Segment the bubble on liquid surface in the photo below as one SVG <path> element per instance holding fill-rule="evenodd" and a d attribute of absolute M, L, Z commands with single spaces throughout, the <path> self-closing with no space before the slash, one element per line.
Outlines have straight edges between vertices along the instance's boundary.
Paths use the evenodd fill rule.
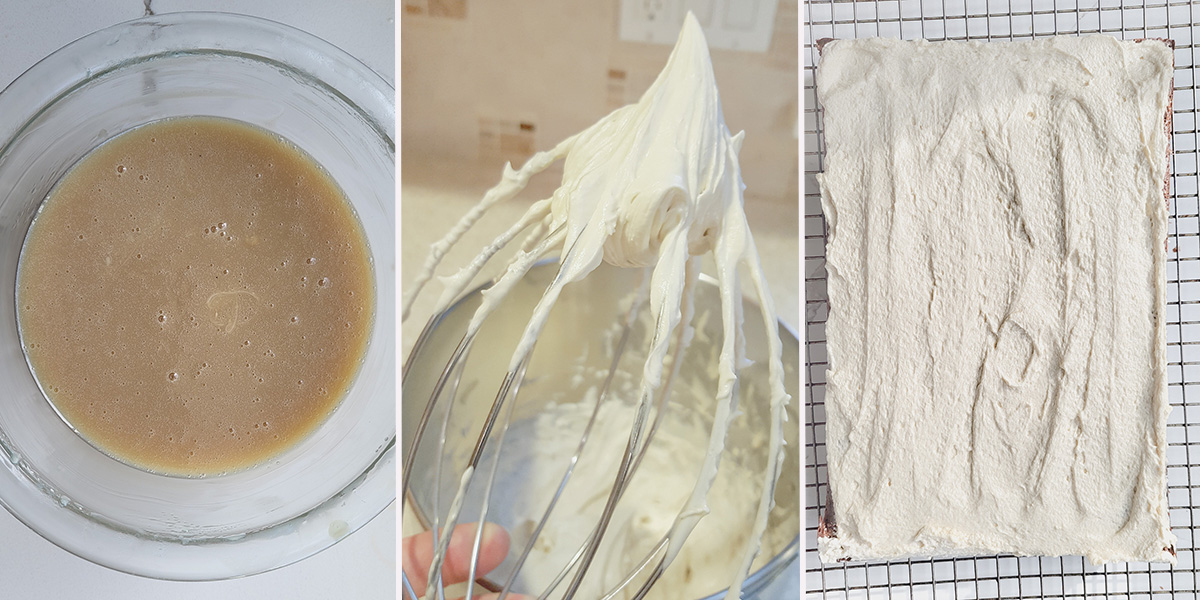
<path fill-rule="evenodd" d="M 172 372 L 167 375 L 167 379 L 172 382 L 174 382 L 178 380 L 180 375 L 176 372 Z"/>

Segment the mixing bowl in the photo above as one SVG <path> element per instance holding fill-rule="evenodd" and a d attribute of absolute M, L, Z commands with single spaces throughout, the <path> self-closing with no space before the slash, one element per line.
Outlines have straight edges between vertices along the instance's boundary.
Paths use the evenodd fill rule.
<path fill-rule="evenodd" d="M 203 580 L 242 576 L 283 566 L 324 549 L 368 522 L 394 500 L 395 383 L 394 296 L 394 90 L 377 74 L 330 44 L 281 24 L 230 14 L 178 13 L 134 20 L 83 37 L 42 60 L 0 93 L 0 356 L 0 501 L 14 516 L 53 543 L 88 560 L 129 573 L 166 579 Z M 226 475 L 198 478 L 167 477 L 131 467 L 95 449 L 62 421 L 41 393 L 21 349 L 15 312 L 15 279 L 23 240 L 40 203 L 63 174 L 92 149 L 122 132 L 155 120 L 185 116 L 225 117 L 252 124 L 286 138 L 318 162 L 343 189 L 363 227 L 373 261 L 376 307 L 370 341 L 359 373 L 342 403 L 319 429 L 287 451 L 255 467 Z"/>
<path fill-rule="evenodd" d="M 567 286 L 539 339 L 513 412 L 513 423 L 504 435 L 494 490 L 488 503 L 487 520 L 504 525 L 514 537 L 511 554 L 482 584 L 497 590 L 513 568 L 516 557 L 550 499 L 547 483 L 557 484 L 574 449 L 594 400 L 585 390 L 598 387 L 609 365 L 630 296 L 640 277 L 638 271 L 603 265 L 584 280 Z M 430 528 L 434 513 L 445 518 L 465 465 L 532 308 L 557 272 L 557 264 L 542 264 L 521 281 L 486 322 L 468 356 L 453 405 L 443 399 L 431 417 L 415 459 L 407 500 L 424 528 Z M 757 305 L 745 303 L 746 356 L 755 362 L 740 374 L 739 414 L 732 425 L 706 520 L 716 520 L 713 530 L 730 534 L 716 543 L 733 549 L 710 561 L 711 569 L 729 572 L 709 578 L 721 583 L 687 598 L 719 598 L 740 560 L 760 492 L 767 451 L 768 400 L 765 332 Z M 696 290 L 696 336 L 684 360 L 654 444 L 680 432 L 697 432 L 706 444 L 717 387 L 715 363 L 722 339 L 719 292 L 711 279 L 702 279 Z M 787 407 L 790 422 L 785 424 L 786 453 L 762 552 L 744 588 L 747 599 L 779 592 L 764 591 L 794 565 L 799 545 L 799 437 L 796 400 Z M 434 385 L 482 297 L 476 289 L 437 318 L 436 328 L 413 348 L 402 393 L 402 439 L 406 450 Z M 569 519 L 587 504 L 595 511 L 605 498 L 572 498 L 570 489 L 582 479 L 593 478 L 619 458 L 629 434 L 628 419 L 615 426 L 611 421 L 629 416 L 630 394 L 616 391 L 605 403 L 618 403 L 616 413 L 604 409 L 587 445 L 603 445 L 608 457 L 583 455 L 554 514 Z M 700 466 L 696 456 L 651 466 L 649 455 L 621 502 L 640 501 L 633 490 L 639 486 L 691 485 Z M 651 316 L 644 313 L 632 331 L 615 378 L 614 390 L 627 390 L 640 379 Z M 486 472 L 502 434 L 496 426 L 466 501 L 460 522 L 476 521 L 482 502 Z M 795 335 L 780 323 L 787 390 L 797 390 L 798 341 Z M 523 569 L 556 571 L 577 548 L 569 544 L 545 564 L 538 564 L 540 553 L 533 554 Z M 679 598 L 678 581 L 669 570 L 650 597 Z M 648 527 L 650 547 L 665 533 L 680 506 L 658 507 L 667 518 L 660 528 Z M 748 491 L 731 511 L 713 498 L 739 488 Z M 649 547 L 639 541 L 616 549 L 609 555 L 643 556 Z M 582 400 L 585 418 L 571 420 L 562 409 Z M 540 584 L 522 574 L 518 580 L 533 588 L 515 591 L 541 593 Z M 687 544 L 712 542 L 700 526 Z M 628 527 L 613 525 L 605 536 L 626 536 Z M 583 520 L 576 532 L 584 536 L 595 520 Z M 611 473 L 598 486 L 605 491 L 612 485 Z M 592 569 L 603 568 L 603 549 Z M 662 521 L 662 513 L 648 518 Z M 615 438 L 615 445 L 600 438 Z"/>

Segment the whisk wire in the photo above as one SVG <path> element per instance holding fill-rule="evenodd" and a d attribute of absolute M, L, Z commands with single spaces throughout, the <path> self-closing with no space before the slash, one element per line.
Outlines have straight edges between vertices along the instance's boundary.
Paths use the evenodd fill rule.
<path fill-rule="evenodd" d="M 468 582 L 475 582 L 483 530 L 490 504 L 490 499 L 493 488 L 499 460 L 514 409 L 517 403 L 521 384 L 525 377 L 528 361 L 522 361 L 519 373 L 513 386 L 511 399 L 507 402 L 508 406 L 499 433 L 488 474 L 483 498 L 478 519 L 476 521 L 477 525 L 472 547 Z M 469 584 L 465 600 L 472 600 L 474 588 Z"/>
<path fill-rule="evenodd" d="M 407 450 L 401 475 L 401 495 L 407 494 L 411 470 L 426 427 L 452 371 L 463 359 L 478 332 L 479 326 L 496 307 L 485 302 L 477 310 L 463 336 L 437 381 L 415 430 L 412 442 Z M 517 261 L 510 269 L 481 288 L 481 294 L 490 291 L 498 292 L 503 296 L 515 281 L 523 277 L 534 264 L 533 260 L 561 242 L 565 233 L 561 225 L 530 252 L 527 260 Z M 418 340 L 418 344 L 427 339 L 440 317 L 441 310 L 428 322 L 421 336 Z M 415 345 L 411 356 L 415 356 L 420 345 Z M 402 386 L 408 373 L 407 367 L 402 376 Z M 533 351 L 531 346 L 526 352 Z M 513 375 L 510 369 L 509 376 Z"/>
<path fill-rule="evenodd" d="M 749 227 L 743 218 L 740 224 L 745 230 L 747 251 L 745 257 L 752 285 L 759 303 L 767 336 L 768 358 L 767 363 L 770 389 L 770 412 L 771 422 L 769 447 L 778 447 L 778 452 L 768 453 L 762 494 L 750 539 L 761 540 L 767 526 L 769 515 L 773 508 L 776 489 L 783 464 L 784 453 L 783 424 L 787 419 L 786 406 L 791 398 L 785 389 L 782 361 L 782 342 L 777 324 L 768 315 L 775 314 L 774 303 L 762 275 L 760 259 L 749 231 Z M 757 547 L 748 547 L 736 576 L 729 588 L 729 596 L 740 598 L 741 586 L 761 548 L 761 541 Z"/>
<path fill-rule="evenodd" d="M 524 546 L 521 554 L 504 584 L 498 600 L 505 600 L 510 595 L 512 586 L 518 573 L 526 561 L 570 479 L 589 438 L 601 406 L 606 399 L 628 342 L 633 326 L 644 300 L 648 284 L 648 277 L 644 277 L 642 284 L 632 302 L 616 344 L 610 364 L 588 422 L 585 427 L 578 445 L 557 488 L 528 541 Z"/>
<path fill-rule="evenodd" d="M 445 286 L 439 302 L 439 307 L 447 306 L 451 300 L 458 298 L 466 289 L 469 284 L 498 252 L 504 248 L 524 230 L 535 224 L 534 232 L 544 229 L 544 219 L 550 212 L 550 200 L 536 201 L 516 223 L 486 246 L 467 266 L 460 269 L 456 274 L 442 279 Z M 527 243 L 522 243 L 520 252 L 529 252 L 534 246 L 527 247 Z"/>
<path fill-rule="evenodd" d="M 616 481 L 602 512 L 600 521 L 586 545 L 578 568 L 564 595 L 562 600 L 571 600 L 575 596 L 592 561 L 614 512 L 617 498 L 624 489 L 630 471 L 634 450 L 638 446 L 649 410 L 648 403 L 642 403 L 638 408 L 630 438 L 619 468 Z"/>
<path fill-rule="evenodd" d="M 451 531 L 458 521 L 460 515 L 462 502 L 500 413 L 511 391 L 519 387 L 538 338 L 536 334 L 544 325 L 564 285 L 568 282 L 560 269 L 553 282 L 547 289 L 538 303 L 534 313 L 536 317 L 527 324 L 522 339 L 529 342 L 519 346 L 514 353 L 512 366 L 506 374 L 481 430 L 450 509 L 444 531 Z M 494 283 L 490 290 L 499 292 L 502 298 L 516 280 L 524 276 L 532 266 L 533 261 L 519 261 L 515 269 L 511 268 Z M 480 325 L 495 307 L 485 300 L 473 316 L 466 335 L 473 337 Z M 448 540 L 443 540 L 434 556 L 430 569 L 431 576 L 440 569 L 448 549 Z M 543 248 L 549 244 L 556 244 L 553 240 L 562 234 L 546 239 L 538 248 Z M 456 353 L 457 359 L 462 356 Z"/>
<path fill-rule="evenodd" d="M 464 334 L 438 379 L 415 429 L 413 439 L 407 450 L 401 474 L 401 493 L 402 497 L 408 492 L 409 479 L 420 442 L 433 412 L 444 389 L 453 371 L 467 352 L 474 339 L 474 334 L 469 332 Z"/>
<path fill-rule="evenodd" d="M 618 489 L 618 500 L 624 492 L 633 473 L 637 471 L 665 415 L 670 391 L 682 365 L 682 356 L 693 335 L 690 323 L 694 314 L 694 300 L 690 294 L 685 293 L 681 321 L 676 330 L 674 347 L 671 353 L 671 371 L 659 392 L 655 410 L 656 415 L 643 444 L 634 459 L 629 476 Z M 665 534 L 656 545 L 618 585 L 603 596 L 601 600 L 610 600 L 633 581 L 640 572 L 667 546 L 669 539 Z M 595 527 L 567 564 L 539 597 L 539 600 L 546 600 L 581 560 L 586 546 L 599 533 Z M 616 356 L 608 373 L 600 397 L 604 397 L 610 385 L 615 368 L 624 349 L 630 329 L 635 320 L 639 307 L 635 304 L 627 316 L 624 327 L 615 351 Z M 544 515 L 501 592 L 500 600 L 507 598 L 516 574 L 524 563 L 542 529 L 557 498 L 557 494 Z M 692 259 L 686 265 L 685 288 L 690 290 L 699 279 L 700 259 Z M 640 289 L 639 302 L 644 302 L 650 272 L 647 268 Z M 591 421 L 590 420 L 579 449 L 572 459 L 569 469 L 573 469 L 586 440 Z M 559 495 L 566 482 L 561 481 Z M 592 420 L 597 412 L 594 408 Z M 659 579 L 657 574 L 652 579 Z"/>
<path fill-rule="evenodd" d="M 550 151 L 536 153 L 518 170 L 513 170 L 510 164 L 506 164 L 501 181 L 495 186 L 487 191 L 482 199 L 440 240 L 433 245 L 420 273 L 408 287 L 402 302 L 401 320 L 406 319 L 416 298 L 426 283 L 432 278 L 434 271 L 445 255 L 478 220 L 494 205 L 514 197 L 525 188 L 530 178 L 558 160 L 566 156 L 578 134 L 565 140 Z"/>
<path fill-rule="evenodd" d="M 652 442 L 658 429 L 664 418 L 668 396 L 665 385 L 656 402 L 656 416 L 646 436 L 646 440 L 635 457 L 632 465 L 630 478 L 636 473 Z M 595 526 L 573 555 L 571 559 L 537 600 L 546 600 L 550 595 L 572 571 L 582 558 L 587 545 L 598 533 L 598 526 Z M 631 572 L 617 587 L 604 596 L 602 600 L 609 600 L 622 590 L 640 572 L 667 543 L 665 535 L 652 551 Z M 618 488 L 618 502 L 627 488 L 628 478 L 626 484 Z M 679 360 L 679 353 L 677 347 L 674 360 Z"/>
<path fill-rule="evenodd" d="M 446 405 L 446 411 L 442 418 L 441 428 L 435 450 L 436 456 L 433 489 L 432 488 L 433 506 L 440 506 L 440 493 L 445 455 L 444 451 L 448 428 L 452 415 L 457 393 L 468 357 L 473 344 L 468 343 L 462 359 L 454 364 L 452 385 L 449 391 L 449 398 Z M 433 511 L 431 532 L 434 546 L 438 544 L 438 537 L 440 530 L 440 523 L 438 511 Z M 442 586 L 442 577 L 439 571 L 438 586 Z M 439 597 L 444 597 L 444 590 L 439 589 Z"/>
<path fill-rule="evenodd" d="M 600 600 L 612 600 L 618 594 L 632 583 L 635 578 L 644 570 L 657 555 L 665 549 L 668 543 L 668 538 L 664 535 L 650 552 L 640 561 L 638 565 L 627 574 L 619 584 L 600 598 Z"/>
<path fill-rule="evenodd" d="M 680 312 L 670 310 L 662 300 L 667 286 L 652 285 L 651 301 L 655 308 L 655 328 L 650 350 L 647 355 L 643 372 L 639 404 L 626 448 L 623 454 L 614 485 L 608 497 L 598 523 L 596 533 L 586 545 L 580 566 L 573 577 L 562 600 L 572 600 L 579 589 L 614 513 L 617 500 L 627 485 L 634 456 L 642 448 L 644 431 L 651 403 L 661 381 L 647 377 L 655 368 L 660 370 L 671 342 L 664 338 L 679 325 Z M 656 275 L 662 270 L 667 281 L 683 281 L 688 261 L 687 237 L 678 230 L 672 230 L 666 237 L 661 247 L 661 253 L 652 273 L 652 284 L 658 284 Z"/>
<path fill-rule="evenodd" d="M 488 438 L 513 384 L 524 371 L 523 365 L 532 351 L 532 347 L 521 359 L 521 365 L 517 371 L 508 371 L 489 412 L 480 435 L 466 467 L 442 530 L 444 538 L 436 545 L 437 549 L 434 554 L 430 567 L 428 580 L 432 582 L 440 573 L 450 541 L 450 533 L 457 524 L 461 511 L 461 507 L 475 470 L 478 465 Z M 429 600 L 433 586 L 426 593 L 426 600 Z M 448 365 L 443 374 L 443 378 L 452 366 Z M 435 396 L 430 403 L 436 402 L 436 394 L 440 391 L 435 389 Z M 456 351 L 456 356 L 461 358 L 461 354 Z M 468 336 L 472 335 L 469 331 Z"/>
<path fill-rule="evenodd" d="M 408 600 L 420 600 L 420 597 L 416 593 L 411 583 L 407 574 L 402 571 L 402 583 L 404 591 L 407 595 Z"/>
<path fill-rule="evenodd" d="M 690 324 L 694 315 L 694 295 L 692 291 L 699 277 L 700 267 L 699 259 L 688 259 L 685 270 L 685 280 L 680 322 L 677 328 L 676 348 L 670 375 L 664 384 L 662 399 L 669 398 L 671 388 L 681 367 L 682 360 L 693 334 Z M 636 594 L 634 600 L 642 600 L 661 577 L 670 563 L 670 556 L 669 552 L 671 536 L 670 530 L 655 549 L 636 570 L 640 572 L 662 547 L 668 549 Z M 611 593 L 614 595 L 632 580 L 632 576 Z M 662 418 L 665 407 L 660 407 L 658 419 Z"/>
<path fill-rule="evenodd" d="M 444 539 L 438 545 L 430 566 L 428 581 L 433 581 L 435 576 L 439 574 L 448 550 L 450 533 L 457 524 L 461 513 L 462 504 L 479 463 L 484 449 L 501 411 L 515 382 L 519 387 L 519 378 L 523 376 L 525 363 L 532 352 L 531 348 L 522 358 L 517 369 L 507 373 L 489 412 L 465 470 L 454 499 L 448 512 L 443 530 Z M 426 593 L 426 600 L 429 600 L 433 586 Z"/>
<path fill-rule="evenodd" d="M 446 525 L 442 531 L 443 538 L 435 545 L 435 551 L 428 572 L 426 580 L 431 583 L 427 587 L 424 600 L 430 600 L 441 586 L 432 584 L 436 581 L 440 584 L 440 573 L 451 539 L 451 533 L 457 524 L 457 517 L 461 509 L 461 505 L 465 495 L 464 492 L 471 481 L 474 469 L 474 465 L 467 465 L 460 482 L 459 489 L 451 505 Z"/>

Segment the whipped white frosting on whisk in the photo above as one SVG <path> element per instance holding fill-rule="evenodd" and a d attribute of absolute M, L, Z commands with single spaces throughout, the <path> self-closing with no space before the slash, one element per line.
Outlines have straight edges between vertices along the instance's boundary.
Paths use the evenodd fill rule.
<path fill-rule="evenodd" d="M 739 574 L 731 584 L 730 597 L 740 597 L 740 586 L 757 554 L 771 508 L 783 452 L 782 429 L 786 401 L 777 317 L 743 209 L 743 187 L 738 160 L 743 134 L 732 135 L 725 124 L 705 37 L 696 19 L 689 13 L 665 68 L 638 102 L 617 110 L 547 152 L 539 152 L 518 170 L 506 165 L 502 181 L 437 244 L 404 298 L 403 316 L 446 252 L 490 207 L 519 193 L 533 175 L 564 159 L 562 183 L 551 197 L 534 203 L 524 216 L 454 275 L 441 279 L 446 286 L 435 315 L 461 295 L 491 257 L 524 233 L 521 249 L 487 291 L 467 330 L 468 342 L 515 284 L 541 258 L 556 256 L 560 271 L 536 307 L 509 362 L 510 379 L 517 380 L 564 285 L 584 278 L 603 261 L 619 266 L 649 270 L 649 310 L 655 325 L 638 392 L 638 404 L 645 413 L 659 392 L 670 385 L 673 373 L 664 373 L 670 353 L 682 353 L 693 336 L 691 299 L 703 255 L 713 256 L 722 302 L 723 335 L 718 367 L 717 403 L 705 458 L 691 494 L 671 526 L 659 570 L 670 564 L 699 519 L 708 513 L 707 498 L 719 464 L 730 421 L 736 413 L 738 372 L 746 364 L 742 331 L 741 275 L 749 277 L 767 329 L 771 406 L 770 459 L 763 475 L 763 490 Z M 645 419 L 636 419 L 627 447 L 628 454 L 644 445 Z M 472 463 L 463 477 L 458 496 L 463 496 L 476 465 Z M 457 513 L 446 519 L 446 532 L 457 522 Z M 429 580 L 441 564 L 436 556 Z M 502 386 L 497 408 L 508 392 Z"/>

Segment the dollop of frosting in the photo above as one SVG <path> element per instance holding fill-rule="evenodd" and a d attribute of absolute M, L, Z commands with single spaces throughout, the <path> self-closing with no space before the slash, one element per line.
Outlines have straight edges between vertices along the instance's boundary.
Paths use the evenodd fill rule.
<path fill-rule="evenodd" d="M 604 235 L 603 260 L 619 267 L 642 267 L 654 264 L 667 233 L 681 225 L 687 232 L 689 254 L 696 256 L 711 251 L 721 227 L 723 212 L 729 202 L 741 199 L 742 184 L 737 161 L 743 134 L 731 135 L 724 122 L 720 100 L 703 31 L 690 13 L 665 67 L 638 102 L 618 109 L 576 136 L 564 161 L 562 184 L 551 198 L 551 230 L 566 224 L 569 239 L 600 222 L 605 225 L 595 233 Z"/>

